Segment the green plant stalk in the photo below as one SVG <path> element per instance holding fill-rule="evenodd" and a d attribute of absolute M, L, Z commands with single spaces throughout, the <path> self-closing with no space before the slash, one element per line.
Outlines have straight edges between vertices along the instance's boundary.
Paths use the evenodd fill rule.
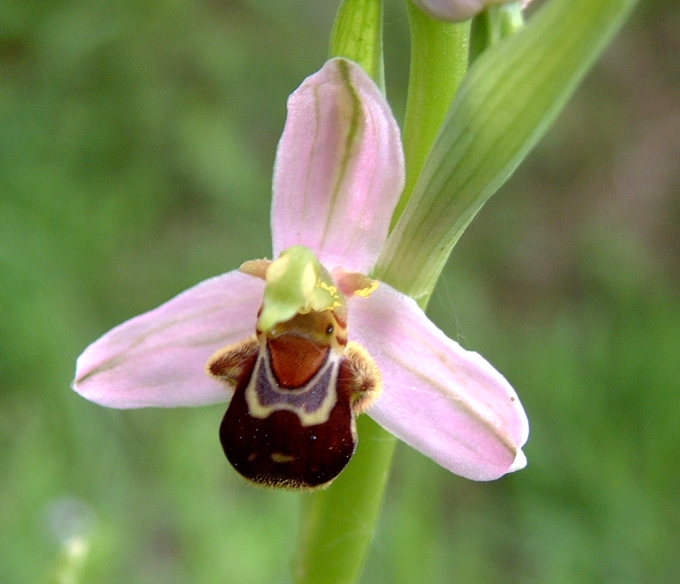
<path fill-rule="evenodd" d="M 364 414 L 357 420 L 359 443 L 357 450 L 349 465 L 330 487 L 305 496 L 298 553 L 294 568 L 294 581 L 298 584 L 353 584 L 360 575 L 379 514 L 397 439 Z M 359 63 L 384 91 L 384 74 L 382 44 L 382 0 L 344 0 L 340 6 L 334 24 L 330 46 L 330 57 L 342 56 Z"/>
<path fill-rule="evenodd" d="M 408 203 L 382 251 L 375 269 L 378 276 L 424 305 L 429 297 L 453 247 L 476 214 L 487 200 L 507 179 L 552 123 L 578 84 L 636 4 L 636 0 L 551 0 L 542 6 L 519 32 L 483 52 L 468 71 L 434 146 L 424 166 Z"/>
<path fill-rule="evenodd" d="M 338 9 L 331 34 L 329 53 L 330 57 L 342 56 L 352 60 L 359 64 L 374 80 L 383 91 L 385 90 L 382 28 L 383 8 L 382 0 L 343 0 Z"/>
<path fill-rule="evenodd" d="M 404 123 L 403 138 L 406 166 L 406 182 L 404 190 L 392 218 L 392 227 L 396 224 L 408 201 L 425 162 L 452 102 L 458 87 L 467 70 L 470 23 L 445 23 L 429 17 L 409 0 L 407 2 L 411 39 L 411 52 L 408 95 Z"/>

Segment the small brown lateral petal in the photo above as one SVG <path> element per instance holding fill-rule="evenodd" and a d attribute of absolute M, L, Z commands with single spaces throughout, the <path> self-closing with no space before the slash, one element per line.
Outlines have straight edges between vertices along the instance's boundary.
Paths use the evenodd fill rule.
<path fill-rule="evenodd" d="M 251 260 L 244 263 L 240 266 L 239 271 L 246 274 L 265 280 L 267 270 L 273 261 L 260 258 L 259 260 Z"/>
<path fill-rule="evenodd" d="M 333 269 L 333 277 L 338 287 L 345 296 L 348 297 L 355 295 L 367 297 L 378 288 L 379 284 L 378 280 L 373 279 L 366 275 L 354 272 L 347 272 L 340 268 Z"/>

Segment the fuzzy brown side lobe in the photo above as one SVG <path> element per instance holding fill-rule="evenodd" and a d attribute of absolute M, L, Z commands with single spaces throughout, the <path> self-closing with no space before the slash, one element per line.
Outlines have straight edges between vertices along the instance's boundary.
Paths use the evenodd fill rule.
<path fill-rule="evenodd" d="M 246 370 L 252 370 L 259 351 L 260 344 L 256 337 L 253 336 L 245 340 L 220 349 L 214 353 L 208 362 L 207 367 L 208 374 L 212 376 L 227 382 L 233 388 L 238 382 Z"/>
<path fill-rule="evenodd" d="M 351 392 L 352 408 L 355 415 L 363 413 L 373 405 L 382 392 L 383 385 L 381 372 L 376 363 L 362 346 L 350 341 L 345 352 L 346 366 L 345 371 L 351 385 Z"/>

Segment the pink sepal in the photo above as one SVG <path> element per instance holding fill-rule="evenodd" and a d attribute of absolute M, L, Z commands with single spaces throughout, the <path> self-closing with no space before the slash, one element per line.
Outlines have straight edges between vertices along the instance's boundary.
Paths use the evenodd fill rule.
<path fill-rule="evenodd" d="M 399 129 L 387 102 L 377 86 L 357 64 L 344 59 L 332 59 L 318 72 L 307 78 L 289 98 L 287 122 L 278 148 L 274 172 L 272 214 L 273 251 L 275 257 L 290 246 L 301 244 L 313 250 L 323 265 L 330 270 L 338 265 L 351 272 L 369 273 L 386 238 L 392 214 L 404 185 L 404 161 Z"/>
<path fill-rule="evenodd" d="M 262 300 L 264 285 L 263 280 L 233 271 L 198 284 L 155 309 L 134 318 L 114 328 L 89 346 L 78 358 L 73 388 L 86 399 L 108 407 L 120 408 L 196 406 L 230 400 L 231 394 L 227 388 L 208 376 L 205 370 L 208 359 L 219 348 L 241 340 L 253 334 L 258 309 Z"/>
<path fill-rule="evenodd" d="M 350 339 L 361 343 L 376 361 L 383 374 L 384 388 L 382 396 L 367 413 L 397 437 L 456 474 L 475 480 L 491 480 L 523 467 L 526 461 L 521 449 L 528 436 L 528 423 L 526 415 L 513 388 L 486 360 L 476 353 L 464 350 L 436 327 L 412 299 L 381 283 L 377 291 L 366 298 L 352 298 L 349 305 Z"/>

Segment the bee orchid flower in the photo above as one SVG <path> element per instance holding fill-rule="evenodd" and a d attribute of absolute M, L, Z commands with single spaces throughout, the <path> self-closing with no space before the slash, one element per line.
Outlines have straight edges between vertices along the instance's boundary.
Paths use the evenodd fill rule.
<path fill-rule="evenodd" d="M 273 260 L 252 260 L 239 269 L 204 281 L 154 309 L 117 326 L 88 347 L 78 359 L 73 389 L 90 401 L 112 408 L 197 406 L 230 401 L 219 435 L 228 458 L 241 474 L 256 482 L 288 488 L 315 488 L 330 483 L 349 461 L 357 442 L 355 416 L 364 411 L 391 433 L 454 473 L 476 480 L 491 480 L 526 464 L 521 448 L 528 436 L 528 421 L 512 386 L 480 355 L 465 350 L 439 330 L 411 298 L 369 276 L 388 234 L 391 217 L 404 183 L 404 160 L 398 126 L 381 91 L 357 64 L 337 57 L 305 81 L 289 98 L 287 122 L 277 152 L 274 172 L 272 214 Z"/>

